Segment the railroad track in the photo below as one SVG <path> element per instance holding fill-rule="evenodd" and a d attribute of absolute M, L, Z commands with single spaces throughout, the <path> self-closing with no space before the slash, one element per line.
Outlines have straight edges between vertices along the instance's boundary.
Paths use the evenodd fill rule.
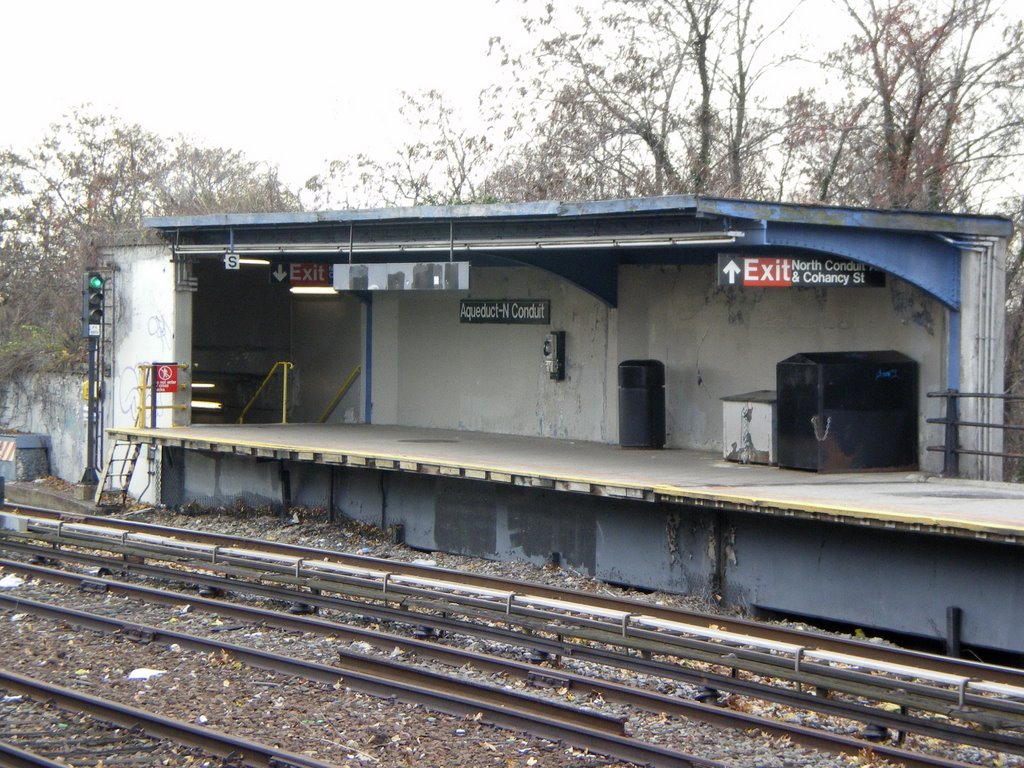
<path fill-rule="evenodd" d="M 0 688 L 9 693 L 0 709 L 5 715 L 0 731 L 0 764 L 7 766 L 37 766 L 43 768 L 75 766 L 142 766 L 158 764 L 160 741 L 167 741 L 222 758 L 232 758 L 236 763 L 255 768 L 333 768 L 330 764 L 259 743 L 157 715 L 140 708 L 130 706 L 0 669 Z M 59 717 L 60 738 L 54 740 L 38 730 L 46 723 L 42 701 L 69 712 L 73 717 Z M 19 697 L 31 698 L 35 703 L 22 708 L 6 705 L 21 704 Z"/>
<path fill-rule="evenodd" d="M 369 617 L 379 621 L 429 630 L 434 635 L 474 635 L 493 643 L 525 646 L 535 658 L 570 658 L 651 677 L 684 682 L 707 689 L 764 700 L 888 729 L 897 734 L 911 733 L 997 751 L 1021 752 L 1022 741 L 1014 736 L 959 727 L 946 720 L 937 721 L 812 693 L 773 686 L 683 665 L 593 648 L 565 639 L 552 639 L 486 624 L 467 623 L 450 617 L 437 617 L 402 609 L 301 592 L 287 588 L 136 563 L 129 563 L 63 550 L 61 556 L 107 574 L 117 570 L 148 578 L 188 584 L 217 593 L 247 594 L 285 604 L 305 601 L 310 607 Z M 207 603 L 202 599 L 138 587 L 12 561 L 0 560 L 0 566 L 32 576 L 81 585 L 85 589 L 111 590 L 177 604 L 186 602 L 204 610 L 223 610 L 228 615 L 237 615 L 218 602 Z M 339 633 L 381 647 L 405 646 L 427 656 L 445 652 L 435 644 L 427 644 L 389 634 L 379 638 L 374 633 L 354 627 L 333 625 Z M 45 559 L 54 551 L 16 543 L 13 547 L 27 556 Z M 278 612 L 273 623 L 284 626 L 300 620 Z M 812 743 L 797 731 L 785 734 L 801 743 Z M 762 718 L 760 725 L 770 732 L 773 721 Z M 833 745 L 830 749 L 849 751 L 846 747 Z M 854 744 L 863 750 L 865 742 L 856 740 Z M 722 711 L 704 708 L 703 713 Z M 714 718 L 696 717 L 714 723 Z"/>
<path fill-rule="evenodd" d="M 437 626 L 451 621 L 430 615 L 429 611 L 460 612 L 518 624 L 521 631 L 505 632 L 560 654 L 618 664 L 599 649 L 580 649 L 580 640 L 661 656 L 692 659 L 728 668 L 727 674 L 686 671 L 682 665 L 626 656 L 630 668 L 697 681 L 723 691 L 733 691 L 868 722 L 899 732 L 909 731 L 1006 752 L 1024 753 L 1024 743 L 1014 734 L 977 731 L 1020 726 L 1024 689 L 1019 671 L 826 638 L 812 646 L 817 634 L 787 630 L 776 633 L 759 625 L 655 607 L 642 603 L 478 577 L 462 579 L 465 574 L 296 547 L 102 519 L 85 522 L 33 515 L 8 524 L 22 531 L 7 534 L 12 547 L 33 536 L 52 546 L 108 548 L 124 556 L 168 560 L 226 572 L 235 577 L 228 587 L 238 592 L 269 588 L 238 582 L 238 575 L 303 584 L 314 592 L 349 593 L 348 599 L 285 590 L 279 597 L 342 610 L 365 611 L 367 599 L 381 603 L 374 610 L 391 610 L 393 620 Z M 810 695 L 809 689 L 835 691 L 898 703 L 896 712 Z M 802 690 L 766 689 L 738 678 L 739 671 L 796 681 Z M 966 723 L 964 727 L 909 715 L 909 709 L 940 712 Z M 121 563 L 123 569 L 156 575 L 151 565 Z M 736 629 L 754 625 L 758 634 L 742 634 Z M 446 631 L 467 631 L 464 624 L 450 625 Z M 404 603 L 404 609 L 387 608 L 388 603 Z M 161 575 L 182 578 L 177 570 Z M 210 586 L 218 580 L 204 576 Z"/>
<path fill-rule="evenodd" d="M 82 767 L 100 764 L 126 766 L 158 765 L 175 753 L 182 760 L 184 750 L 168 749 L 163 741 L 147 736 L 136 729 L 125 729 L 78 712 L 70 712 L 0 687 L 0 766 Z M 194 757 L 202 757 L 204 753 L 196 753 Z"/>
<path fill-rule="evenodd" d="M 517 693 L 421 670 L 399 663 L 340 651 L 341 666 L 325 665 L 184 632 L 173 631 L 57 605 L 0 595 L 0 605 L 12 610 L 106 632 L 118 632 L 134 642 L 172 644 L 221 657 L 226 656 L 252 667 L 332 685 L 340 685 L 377 696 L 423 705 L 440 712 L 482 719 L 491 723 L 638 764 L 671 768 L 724 768 L 720 763 L 626 737 L 620 719 L 544 701 Z M 0 686 L 18 691 L 27 690 L 16 674 L 0 672 Z M 273 765 L 304 766 L 308 764 L 281 757 Z M 131 709 L 116 722 L 126 722 L 139 713 Z M 220 733 L 215 744 L 202 744 L 216 753 L 215 745 L 226 736 Z M 187 725 L 193 736 L 204 731 Z M 309 761 L 309 765 L 322 766 L 320 761 Z"/>
<path fill-rule="evenodd" d="M 252 625 L 292 630 L 372 645 L 381 650 L 399 649 L 402 653 L 437 660 L 457 669 L 469 665 L 485 672 L 524 680 L 532 686 L 573 691 L 577 697 L 599 697 L 603 700 L 636 707 L 650 712 L 700 721 L 720 727 L 743 730 L 754 729 L 822 751 L 859 755 L 869 748 L 880 757 L 905 766 L 951 767 L 963 765 L 942 759 L 928 758 L 900 749 L 791 724 L 781 724 L 768 719 L 564 671 L 541 668 L 530 664 L 443 646 L 398 635 L 354 627 L 316 617 L 298 616 L 173 592 L 91 576 L 84 579 L 79 575 L 40 566 L 0 560 L 0 568 L 27 576 L 146 601 L 178 606 L 186 605 L 193 611 L 206 612 Z M 74 622 L 97 629 L 116 631 L 147 643 L 166 641 L 197 645 L 193 639 L 140 627 L 130 620 L 106 619 L 80 612 L 57 611 L 54 607 L 0 594 L 0 606 Z M 363 655 L 339 649 L 340 668 L 402 680 L 409 679 L 408 666 L 368 661 Z M 621 721 L 596 718 L 599 727 L 621 735 Z M 585 716 L 579 722 L 595 727 Z M 407 698 L 429 706 L 433 702 Z M 265 661 L 254 666 L 268 667 Z M 991 742 L 978 744 L 991 748 Z M 434 681 L 433 688 L 443 688 Z"/>

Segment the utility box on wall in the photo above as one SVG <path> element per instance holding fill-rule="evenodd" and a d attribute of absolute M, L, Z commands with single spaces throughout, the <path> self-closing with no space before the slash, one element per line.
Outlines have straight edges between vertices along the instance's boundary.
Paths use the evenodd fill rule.
<path fill-rule="evenodd" d="M 918 464 L 918 367 L 915 361 L 896 351 L 800 353 L 777 364 L 778 462 L 781 467 L 831 472 L 870 470 L 897 470 L 916 469 Z"/>
<path fill-rule="evenodd" d="M 772 390 L 760 390 L 752 392 L 723 397 L 723 458 L 735 462 L 771 465 L 777 463 L 776 418 L 776 392 Z"/>

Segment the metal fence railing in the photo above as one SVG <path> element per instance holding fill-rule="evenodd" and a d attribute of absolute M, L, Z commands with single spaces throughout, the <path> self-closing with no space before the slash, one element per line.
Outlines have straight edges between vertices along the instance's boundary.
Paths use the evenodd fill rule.
<path fill-rule="evenodd" d="M 1004 405 L 1004 414 L 1013 403 L 1024 402 L 1024 395 L 997 394 L 991 393 L 965 393 L 952 389 L 926 393 L 929 398 L 941 398 L 945 400 L 945 417 L 926 419 L 927 423 L 944 425 L 944 436 L 943 445 L 928 445 L 925 450 L 944 453 L 943 475 L 949 477 L 959 477 L 959 456 L 970 455 L 1001 458 L 1005 461 L 1020 462 L 1024 459 L 1024 453 L 1012 451 L 990 451 L 961 447 L 961 430 L 965 428 L 976 429 L 991 429 L 1002 430 L 1004 437 L 1004 447 L 1007 441 L 1015 445 L 1019 440 L 1006 440 L 1008 436 L 1024 434 L 1024 424 L 1010 423 L 1005 421 L 993 422 L 962 420 L 960 416 L 960 401 L 967 399 L 990 400 L 1001 400 Z"/>

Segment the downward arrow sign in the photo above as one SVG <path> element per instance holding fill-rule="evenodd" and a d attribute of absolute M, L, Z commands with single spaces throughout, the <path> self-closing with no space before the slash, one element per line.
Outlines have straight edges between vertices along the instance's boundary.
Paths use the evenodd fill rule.
<path fill-rule="evenodd" d="M 285 269 L 282 264 L 278 264 L 276 269 L 272 273 L 272 275 L 278 283 L 284 282 L 284 280 L 288 277 L 289 271 Z"/>

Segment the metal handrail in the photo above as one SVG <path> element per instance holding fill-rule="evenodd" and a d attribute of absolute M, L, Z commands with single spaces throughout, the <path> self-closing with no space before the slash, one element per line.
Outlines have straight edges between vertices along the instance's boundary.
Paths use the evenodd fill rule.
<path fill-rule="evenodd" d="M 156 368 L 166 365 L 173 365 L 180 370 L 189 370 L 189 364 L 185 363 L 137 364 L 139 385 L 135 388 L 139 395 L 135 424 L 136 429 L 145 427 L 147 409 L 151 410 L 151 427 L 156 427 L 156 411 L 165 409 L 174 410 L 186 410 L 189 406 L 185 404 L 156 405 L 156 391 L 155 382 L 150 383 Z"/>
<path fill-rule="evenodd" d="M 357 365 L 343 383 L 333 398 L 319 418 L 319 423 L 325 423 L 361 373 L 361 366 Z"/>
<path fill-rule="evenodd" d="M 1002 400 L 1005 402 L 1024 401 L 1024 395 L 993 393 L 959 392 L 954 389 L 927 393 L 927 397 L 946 399 L 945 415 L 943 418 L 930 418 L 925 421 L 930 424 L 943 424 L 945 428 L 943 446 L 926 446 L 926 450 L 944 453 L 943 475 L 953 477 L 959 476 L 959 455 L 970 455 L 1009 459 L 1024 459 L 1024 454 L 1004 451 L 998 452 L 961 448 L 959 444 L 960 428 L 965 427 L 985 429 L 998 429 L 1004 431 L 1024 431 L 1024 425 L 995 422 L 963 421 L 959 417 L 959 401 L 966 398 L 977 399 Z"/>
<path fill-rule="evenodd" d="M 237 424 L 242 424 L 246 414 L 258 398 L 279 367 L 282 369 L 283 380 L 282 403 L 282 413 L 281 424 L 287 423 L 287 404 L 288 382 L 288 371 L 294 367 L 293 363 L 289 361 L 277 361 L 272 367 L 254 394 L 243 408 L 237 420 Z"/>

